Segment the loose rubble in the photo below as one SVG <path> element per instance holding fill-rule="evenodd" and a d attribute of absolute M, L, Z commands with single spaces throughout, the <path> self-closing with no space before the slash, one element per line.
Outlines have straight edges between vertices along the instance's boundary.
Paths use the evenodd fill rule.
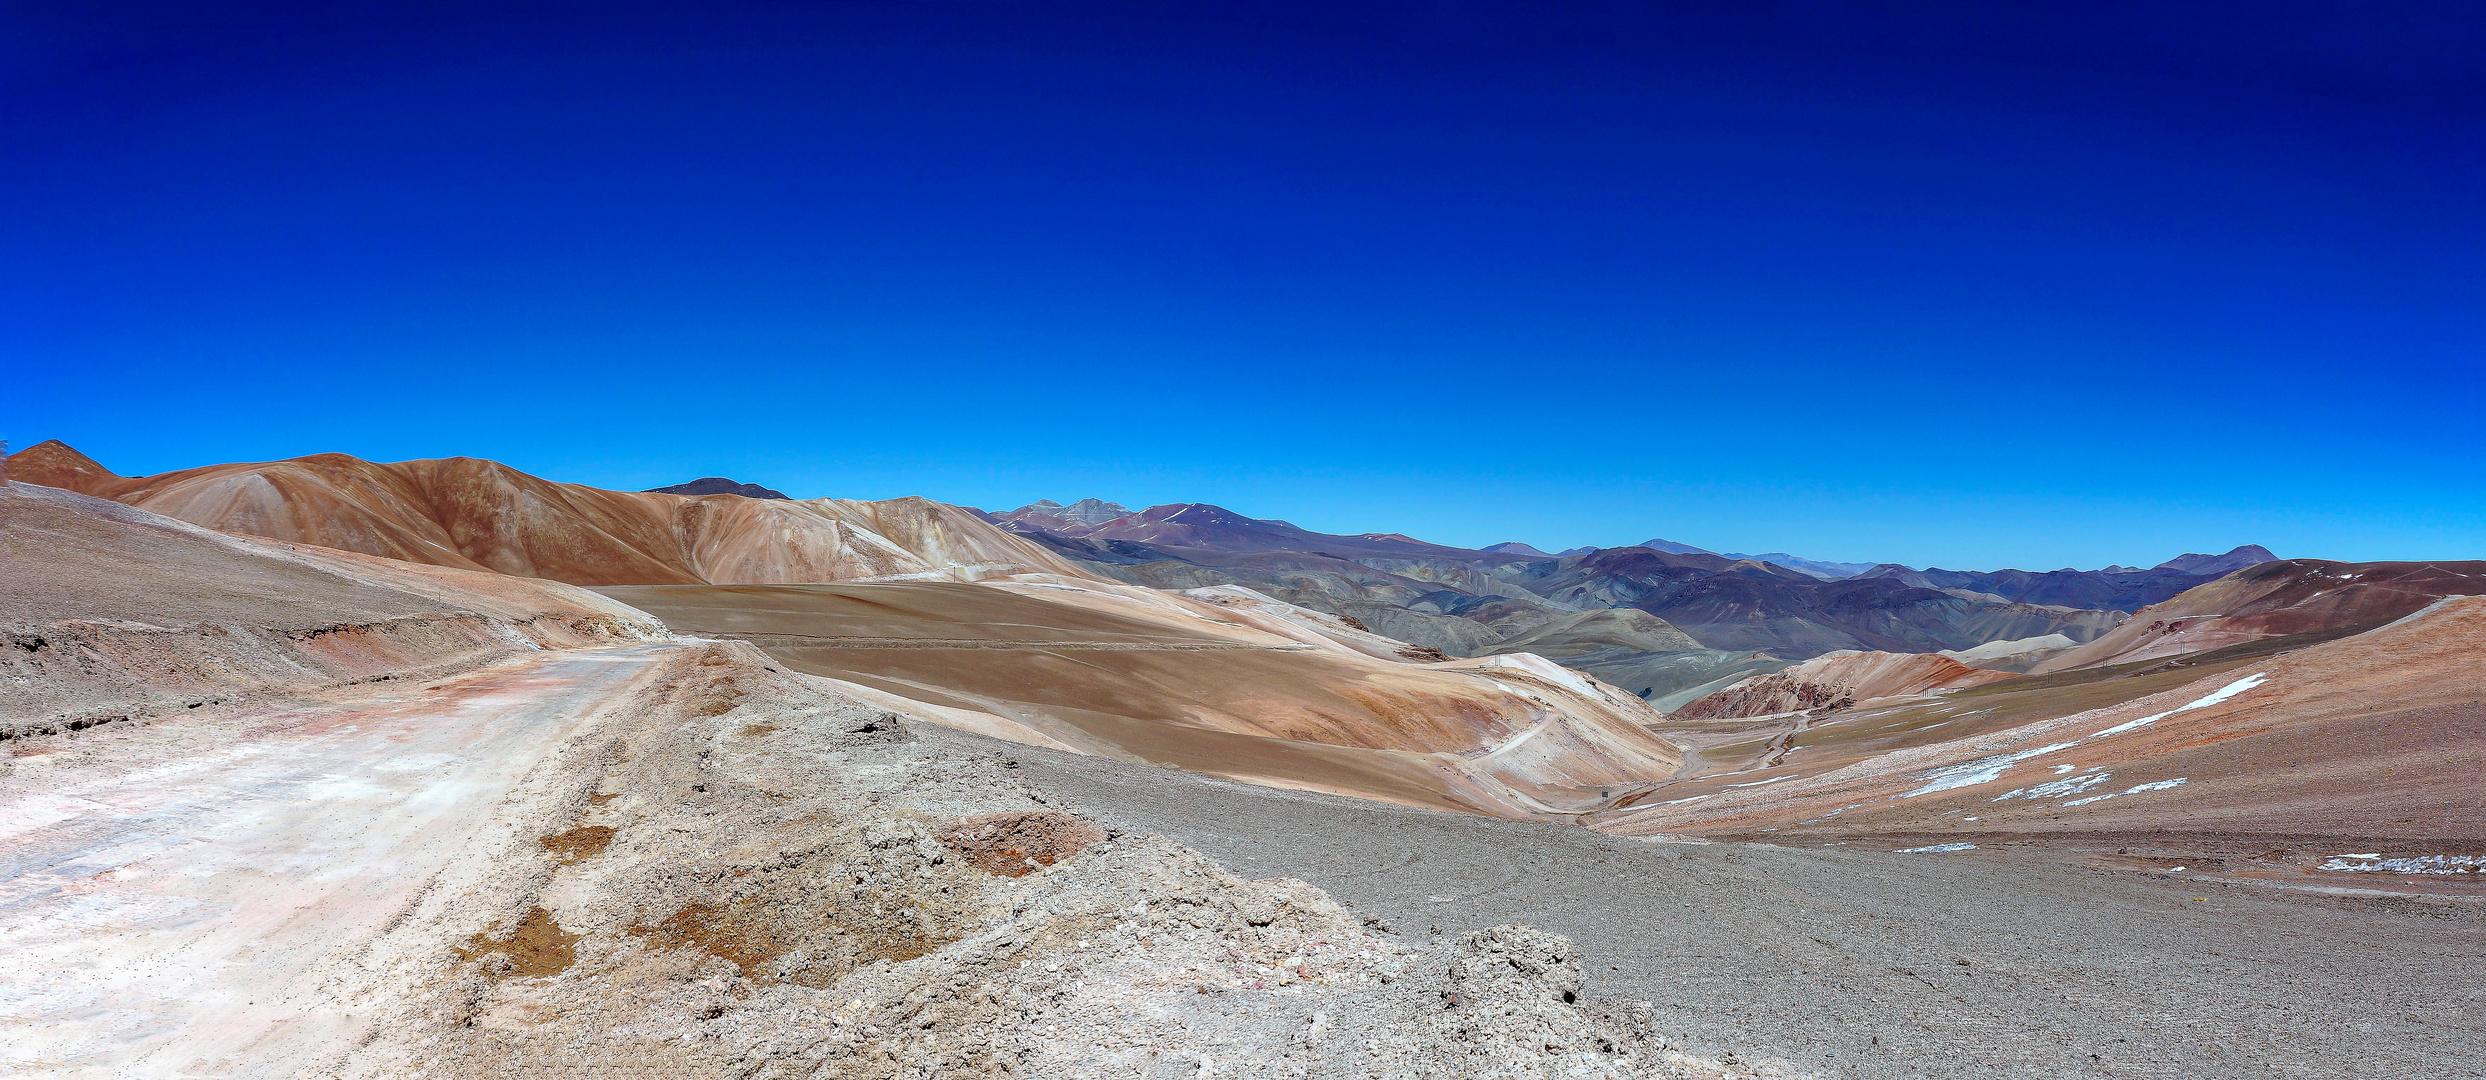
<path fill-rule="evenodd" d="M 1727 1077 L 1771 1074 L 1683 1056 L 1650 1031 L 1647 1005 L 1585 999 L 1579 961 L 1567 939 L 1517 925 L 1413 942 L 1295 879 L 1246 880 L 1159 836 L 1111 836 L 1019 779 L 1007 758 L 973 758 L 917 741 L 892 714 L 836 698 L 742 643 L 716 643 L 687 653 L 631 712 L 577 739 L 537 791 L 512 801 L 547 815 L 463 895 L 434 898 L 400 935 L 406 958 L 365 992 L 386 1006 L 368 1043 L 335 1062 L 340 1074 L 491 1078 L 586 1066 L 607 1074 L 761 1077 Z"/>

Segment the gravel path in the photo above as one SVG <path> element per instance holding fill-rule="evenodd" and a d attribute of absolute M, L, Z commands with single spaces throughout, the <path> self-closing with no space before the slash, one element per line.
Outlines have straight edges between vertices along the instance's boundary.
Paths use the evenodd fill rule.
<path fill-rule="evenodd" d="M 1570 828 L 1443 813 L 1250 786 L 943 732 L 964 751 L 1015 758 L 1036 782 L 1113 827 L 1165 834 L 1248 876 L 1297 876 L 1415 936 L 1521 921 L 1573 937 L 1592 964 L 1591 994 L 1654 1000 L 1661 1030 L 1696 1052 L 1782 1059 L 1804 1074 L 1859 1077 L 2486 1077 L 2486 923 L 2478 901 L 2382 901 L 2094 871 L 2020 854 L 1901 855 L 1876 849 L 1646 843 Z"/>
<path fill-rule="evenodd" d="M 507 839 L 492 814 L 525 774 L 674 645 L 546 653 L 445 680 L 443 693 L 394 682 L 343 689 L 326 705 L 303 702 L 86 733 L 19 762 L 0 781 L 0 1073 L 63 1076 L 297 1076 L 316 1072 L 311 1062 L 368 1034 L 354 1019 L 371 1011 L 351 993 L 389 954 L 376 943 L 434 889 L 484 872 L 477 858 Z"/>

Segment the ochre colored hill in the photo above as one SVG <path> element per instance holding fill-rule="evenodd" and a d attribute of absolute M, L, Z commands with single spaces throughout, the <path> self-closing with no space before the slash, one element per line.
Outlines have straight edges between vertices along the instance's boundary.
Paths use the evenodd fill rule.
<path fill-rule="evenodd" d="M 817 582 L 899 578 L 967 580 L 1030 573 L 1086 577 L 1067 562 L 993 527 L 970 511 L 916 497 L 875 502 L 829 499 L 801 501 L 614 491 L 544 480 L 494 462 L 467 457 L 380 464 L 337 453 L 274 462 L 209 466 L 138 478 L 121 478 L 56 440 L 10 457 L 12 478 L 102 497 L 229 533 L 260 536 L 415 562 L 593 585 Z"/>
<path fill-rule="evenodd" d="M 263 692 L 296 693 L 363 678 L 467 664 L 535 650 L 664 639 L 666 629 L 634 608 L 559 583 L 415 564 L 234 536 L 46 485 L 0 484 L 0 642 L 0 738 L 141 718 Z"/>
<path fill-rule="evenodd" d="M 1679 721 L 1766 716 L 1813 709 L 1842 708 L 1870 700 L 1976 686 L 2013 678 L 2009 673 L 1977 669 L 1935 653 L 1839 652 L 1821 656 L 1778 672 L 1755 676 L 1682 706 L 1672 718 Z"/>
<path fill-rule="evenodd" d="M 2409 615 L 2445 597 L 2486 594 L 2486 561 L 2340 563 L 2321 560 L 2297 559 L 2262 563 L 2189 590 L 2165 602 L 2147 607 L 2121 626 L 2091 642 L 2035 665 L 2032 675 L 2178 656 L 2272 638 L 2376 625 Z"/>
<path fill-rule="evenodd" d="M 6 461 L 7 479 L 15 482 L 35 484 L 97 495 L 97 488 L 110 485 L 123 479 L 90 458 L 59 440 L 48 440 L 9 455 Z"/>

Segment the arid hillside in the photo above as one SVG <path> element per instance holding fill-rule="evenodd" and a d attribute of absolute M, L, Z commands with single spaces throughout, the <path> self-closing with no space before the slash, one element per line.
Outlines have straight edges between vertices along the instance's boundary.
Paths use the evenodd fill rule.
<path fill-rule="evenodd" d="M 2269 870 L 2310 870 L 2323 846 L 2417 858 L 2486 855 L 2486 709 L 2474 665 L 2486 651 L 2486 595 L 2442 598 L 2383 626 L 2340 638 L 2318 634 L 2265 638 L 2182 657 L 2002 680 L 1934 697 L 1775 718 L 1677 721 L 1660 729 L 1688 748 L 1696 765 L 1683 778 L 1604 816 L 1597 827 L 1632 834 L 1684 831 L 1739 835 L 1928 838 L 1959 841 L 2159 835 L 2217 836 L 2278 851 Z"/>
<path fill-rule="evenodd" d="M 0 921 L 12 977 L 0 980 L 0 1072 L 52 1076 L 482 1078 L 575 1075 L 1075 1078 L 1160 1071 L 1237 1076 L 1277 1059 L 1313 1075 L 1489 1075 L 1712 1080 L 1755 1073 L 1669 1050 L 1646 1003 L 1590 998 L 1583 959 L 1567 939 L 1516 925 L 1403 937 L 1294 879 L 1245 880 L 1158 836 L 1112 834 L 1027 782 L 1006 752 L 960 752 L 745 643 L 676 639 L 642 613 L 569 585 L 242 538 L 45 485 L 0 484 L 0 657 L 8 752 L 0 761 Z M 1104 639 L 1132 625 L 1097 613 L 1079 625 Z"/>
<path fill-rule="evenodd" d="M 1182 767 L 1231 778 L 1507 816 L 1565 819 L 1601 808 L 1673 775 L 1681 754 L 1648 731 L 1662 716 L 1635 696 L 1527 653 L 1459 661 L 1231 585 L 1180 594 L 1101 580 L 959 508 L 920 499 L 867 502 L 626 493 L 551 482 L 474 458 L 382 464 L 336 455 L 118 479 L 55 442 L 12 458 L 23 471 L 211 527 L 527 579 L 537 575 L 597 586 L 690 632 L 751 639 L 798 670 L 840 679 L 851 693 L 916 717 L 1024 742 Z"/>
<path fill-rule="evenodd" d="M 479 664 L 518 653 L 662 638 L 666 630 L 645 614 L 590 592 L 553 582 L 398 562 L 350 553 L 232 536 L 41 484 L 0 483 L 0 566 L 6 566 L 8 587 L 0 590 L 0 675 L 12 689 L 0 698 L 0 737 L 79 729 L 163 715 L 258 695 Z"/>
<path fill-rule="evenodd" d="M 2264 563 L 2189 590 L 2161 604 L 2145 608 L 2124 625 L 2094 641 L 2048 659 L 2031 670 L 2037 674 L 2170 657 L 2270 638 L 2368 628 L 2408 615 L 2444 597 L 2486 594 L 2486 561 L 2346 563 L 2299 559 Z"/>
<path fill-rule="evenodd" d="M 610 587 L 603 593 L 659 616 L 680 631 L 751 640 L 799 671 L 838 679 L 857 696 L 952 726 L 1023 742 L 1169 766 L 1258 783 L 1507 816 L 1564 819 L 1613 804 L 1672 776 L 1682 756 L 1648 729 L 1663 718 L 1635 697 L 1531 655 L 1439 662 L 1337 620 L 1232 587 L 1184 594 L 1055 586 L 926 582 L 722 587 Z"/>
<path fill-rule="evenodd" d="M 1683 721 L 1765 716 L 1812 710 L 1832 711 L 1868 701 L 1983 685 L 2013 678 L 2009 673 L 1981 670 L 1934 653 L 1842 652 L 1825 655 L 1777 672 L 1752 677 L 1687 704 L 1673 714 L 1672 720 Z"/>
<path fill-rule="evenodd" d="M 268 463 L 217 465 L 139 478 L 118 477 L 56 440 L 26 449 L 8 462 L 16 480 L 76 490 L 223 531 L 366 553 L 400 560 L 591 585 L 636 584 L 768 583 L 903 578 L 968 580 L 1022 573 L 1086 575 L 1057 557 L 997 530 L 966 510 L 925 499 L 804 501 L 612 491 L 550 481 L 470 457 L 380 464 L 334 453 Z"/>

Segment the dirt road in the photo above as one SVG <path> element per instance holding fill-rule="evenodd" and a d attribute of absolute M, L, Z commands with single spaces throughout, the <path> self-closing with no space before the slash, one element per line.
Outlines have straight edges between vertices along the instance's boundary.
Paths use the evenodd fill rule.
<path fill-rule="evenodd" d="M 1301 877 L 1414 937 L 1519 921 L 1573 937 L 1591 962 L 1590 992 L 1657 1001 L 1659 1029 L 1703 1052 L 1781 1057 L 1805 1074 L 1832 1077 L 2326 1077 L 2486 1077 L 2486 927 L 2480 899 L 2361 899 L 2080 868 L 2053 858 L 1992 851 L 1912 855 L 1867 848 L 1653 843 L 1561 826 L 1498 820 L 1256 787 L 1031 748 L 1009 747 L 1034 780 L 1110 825 L 1175 838 L 1245 875 Z"/>
<path fill-rule="evenodd" d="M 12 759 L 0 796 L 0 1071 L 67 1076 L 292 1076 L 363 1035 L 355 1000 L 383 959 L 378 942 L 429 893 L 479 870 L 459 860 L 509 843 L 511 824 L 493 813 L 526 773 L 675 644 L 549 653 L 422 687 L 389 681 L 356 688 L 328 701 L 89 732 Z"/>

